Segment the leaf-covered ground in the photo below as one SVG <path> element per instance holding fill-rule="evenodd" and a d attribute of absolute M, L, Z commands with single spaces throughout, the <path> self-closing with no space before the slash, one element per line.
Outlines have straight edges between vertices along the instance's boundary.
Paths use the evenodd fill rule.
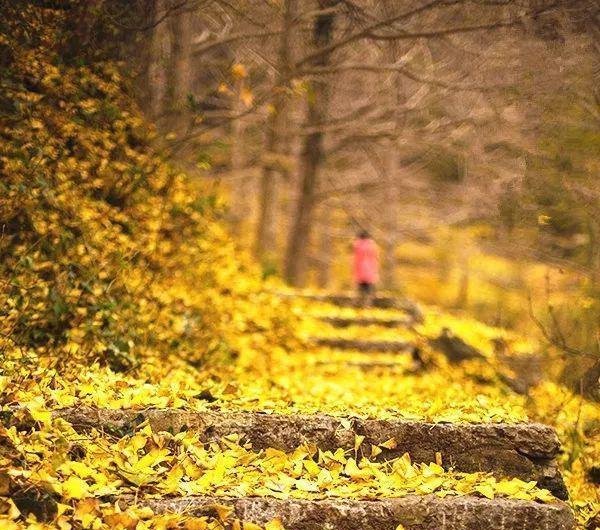
<path fill-rule="evenodd" d="M 402 330 L 376 326 L 336 328 L 318 319 L 323 316 L 405 317 L 396 310 L 338 308 L 328 304 L 272 294 L 282 286 L 264 284 L 257 268 L 230 238 L 220 222 L 222 207 L 219 198 L 198 181 L 172 169 L 155 150 L 155 132 L 141 117 L 128 93 L 119 65 L 105 62 L 82 63 L 61 58 L 57 39 L 63 22 L 61 11 L 31 7 L 0 23 L 0 108 L 0 215 L 4 228 L 0 242 L 0 525 L 8 530 L 25 528 L 256 529 L 253 524 L 234 520 L 227 506 L 216 505 L 213 516 L 158 515 L 145 508 L 124 508 L 114 498 L 129 493 L 138 499 L 165 494 L 265 495 L 310 498 L 329 496 L 368 498 L 414 494 L 503 496 L 553 502 L 548 492 L 517 480 L 498 480 L 486 474 L 461 474 L 441 469 L 440 462 L 414 465 L 408 456 L 383 464 L 359 457 L 360 438 L 354 451 L 323 452 L 314 447 L 300 447 L 290 455 L 274 450 L 257 451 L 235 437 L 203 445 L 192 432 L 175 433 L 151 432 L 147 425 L 129 433 L 77 432 L 62 420 L 53 419 L 51 411 L 79 404 L 114 409 L 173 408 L 191 410 L 249 410 L 284 414 L 326 412 L 342 418 L 359 417 L 415 419 L 437 422 L 514 422 L 537 419 L 555 426 L 564 445 L 564 464 L 573 504 L 582 525 L 599 509 L 598 491 L 585 477 L 600 455 L 600 413 L 597 407 L 553 383 L 542 382 L 520 396 L 507 383 L 511 371 L 496 354 L 491 340 L 502 337 L 508 356 L 538 351 L 540 345 L 462 316 L 451 316 L 426 307 L 424 322 Z M 313 346 L 312 337 L 408 340 L 421 348 L 424 366 L 416 366 L 409 355 L 339 351 Z M 429 343 L 446 328 L 482 353 L 482 357 L 454 365 Z M 280 530 L 282 524 L 274 519 L 264 530 Z"/>

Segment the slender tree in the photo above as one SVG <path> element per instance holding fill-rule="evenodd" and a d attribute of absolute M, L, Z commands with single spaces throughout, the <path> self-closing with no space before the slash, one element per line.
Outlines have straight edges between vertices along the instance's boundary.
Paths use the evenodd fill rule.
<path fill-rule="evenodd" d="M 260 208 L 257 228 L 255 252 L 259 258 L 265 258 L 267 253 L 273 255 L 277 227 L 276 218 L 278 198 L 277 193 L 279 182 L 285 170 L 282 166 L 282 157 L 288 154 L 289 150 L 288 136 L 285 130 L 287 124 L 289 124 L 288 107 L 289 96 L 286 92 L 289 85 L 292 68 L 291 46 L 294 17 L 297 11 L 296 0 L 284 0 L 282 6 L 282 25 L 279 45 L 276 80 L 266 125 L 265 152 L 263 159 L 262 173 L 260 185 Z"/>
<path fill-rule="evenodd" d="M 188 97 L 192 89 L 192 22 L 194 14 L 194 9 L 185 3 L 179 7 L 177 5 L 177 0 L 170 0 L 172 12 L 168 19 L 170 50 L 168 66 L 167 93 L 169 100 L 169 111 L 170 116 L 169 127 L 179 136 L 184 134 L 191 118 L 187 110 Z"/>
<path fill-rule="evenodd" d="M 296 209 L 289 237 L 285 263 L 285 277 L 291 284 L 296 285 L 303 283 L 306 268 L 306 249 L 310 241 L 313 212 L 320 168 L 323 161 L 324 147 L 324 133 L 321 129 L 321 125 L 326 122 L 329 100 L 329 81 L 325 75 L 311 79 L 307 96 L 306 127 L 312 131 L 305 136 L 300 156 L 300 186 Z M 335 15 L 331 8 L 337 3 L 333 0 L 319 0 L 318 4 L 321 11 L 315 18 L 312 32 L 315 53 L 308 63 L 317 68 L 328 67 L 331 54 L 328 50 L 333 40 Z"/>

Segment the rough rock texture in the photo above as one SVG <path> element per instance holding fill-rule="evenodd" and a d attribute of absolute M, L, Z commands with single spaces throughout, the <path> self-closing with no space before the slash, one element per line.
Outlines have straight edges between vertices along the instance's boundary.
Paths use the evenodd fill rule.
<path fill-rule="evenodd" d="M 319 366 L 343 365 L 344 366 L 358 368 L 362 370 L 379 370 L 377 369 L 395 370 L 402 369 L 402 372 L 409 373 L 409 372 L 414 373 L 414 371 L 404 368 L 404 365 L 398 362 L 390 361 L 351 361 L 329 360 L 323 360 L 316 363 Z"/>
<path fill-rule="evenodd" d="M 567 498 L 567 492 L 555 460 L 561 447 L 553 428 L 538 424 L 439 424 L 394 420 L 352 419 L 342 423 L 342 419 L 324 414 L 306 415 L 286 415 L 251 412 L 230 412 L 220 411 L 188 412 L 174 409 L 118 410 L 101 410 L 82 407 L 66 409 L 55 413 L 71 423 L 77 430 L 93 427 L 124 433 L 130 431 L 138 423 L 147 419 L 154 430 L 176 432 L 186 429 L 192 429 L 198 432 L 201 439 L 208 441 L 215 440 L 232 433 L 239 433 L 257 449 L 272 447 L 290 452 L 303 443 L 314 443 L 323 450 L 353 449 L 356 433 L 365 437 L 361 449 L 368 455 L 372 444 L 378 445 L 393 438 L 396 442 L 395 449 L 384 449 L 377 459 L 385 460 L 397 457 L 407 452 L 415 462 L 432 462 L 436 460 L 436 452 L 441 452 L 443 466 L 466 472 L 484 471 L 525 480 L 534 480 L 560 498 Z"/>
<path fill-rule="evenodd" d="M 411 350 L 413 346 L 410 342 L 400 341 L 361 340 L 355 339 L 333 338 L 321 338 L 317 337 L 311 339 L 315 345 L 331 348 L 349 350 L 355 350 L 365 352 L 383 352 L 396 353 L 405 352 Z"/>
<path fill-rule="evenodd" d="M 433 339 L 429 339 L 429 343 L 432 348 L 444 354 L 451 363 L 459 363 L 466 360 L 475 359 L 483 359 L 484 357 L 482 353 L 459 337 L 453 335 L 450 330 L 444 328 L 439 336 Z"/>
<path fill-rule="evenodd" d="M 401 524 L 407 530 L 568 530 L 574 529 L 573 514 L 565 503 L 539 504 L 534 502 L 502 499 L 489 500 L 473 497 L 448 497 L 444 499 L 433 496 L 412 496 L 400 498 L 369 500 L 346 500 L 340 499 L 306 500 L 294 499 L 282 500 L 266 497 L 227 498 L 219 497 L 194 496 L 143 501 L 157 513 L 172 512 L 184 512 L 199 515 L 215 515 L 215 509 L 210 507 L 217 504 L 230 506 L 235 510 L 231 516 L 247 522 L 263 525 L 278 517 L 287 530 L 395 530 Z M 132 496 L 122 499 L 124 503 L 132 503 L 136 500 Z"/>
<path fill-rule="evenodd" d="M 350 318 L 340 317 L 332 317 L 324 316 L 319 319 L 335 327 L 343 328 L 351 326 L 378 326 L 390 328 L 406 327 L 414 322 L 412 318 L 387 318 L 365 317 Z"/>

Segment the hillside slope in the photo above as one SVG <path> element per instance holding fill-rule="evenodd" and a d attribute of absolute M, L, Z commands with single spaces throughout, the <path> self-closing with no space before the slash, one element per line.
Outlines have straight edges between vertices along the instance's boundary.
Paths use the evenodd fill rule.
<path fill-rule="evenodd" d="M 379 310 L 344 309 L 298 295 L 281 296 L 263 282 L 256 268 L 228 236 L 219 219 L 221 203 L 201 182 L 175 171 L 156 153 L 153 131 L 137 111 L 118 66 L 107 62 L 83 64 L 63 60 L 57 50 L 64 12 L 35 7 L 1 23 L 0 216 L 4 228 L 0 242 L 0 525 L 6 529 L 74 528 L 282 530 L 285 510 L 304 505 L 320 514 L 331 504 L 329 514 L 347 511 L 350 523 L 360 525 L 365 512 L 395 528 L 420 528 L 413 517 L 430 509 L 440 519 L 455 517 L 461 501 L 473 527 L 488 509 L 497 522 L 509 513 L 514 525 L 542 520 L 568 529 L 571 511 L 543 485 L 540 469 L 562 484 L 556 468 L 557 447 L 552 429 L 531 426 L 533 419 L 556 425 L 566 452 L 566 477 L 581 526 L 599 508 L 592 484 L 585 481 L 586 468 L 597 456 L 597 433 L 598 409 L 552 383 L 538 384 L 524 397 L 508 386 L 499 359 L 483 347 L 498 331 L 427 309 L 424 322 L 397 329 L 352 324 L 342 332 L 320 317 L 381 318 Z M 477 468 L 472 461 L 450 461 L 454 454 L 432 435 L 432 448 L 420 458 L 398 452 L 399 436 L 369 439 L 356 427 L 373 421 L 376 427 L 395 420 L 412 429 L 449 429 L 460 438 L 464 432 L 491 433 L 505 444 L 515 431 L 527 433 L 531 459 L 511 445 L 504 451 L 526 467 L 511 469 L 501 457 L 496 468 Z M 315 422 L 329 445 L 300 440 L 286 448 L 273 430 L 253 440 L 240 437 L 241 423 L 222 424 L 231 415 L 277 421 Z M 415 367 L 410 357 L 395 353 L 336 350 L 314 344 L 315 337 L 371 340 L 405 340 L 423 349 L 423 365 Z M 461 363 L 451 363 L 434 341 L 446 325 L 483 355 Z M 216 417 L 214 425 L 192 425 L 186 420 L 163 426 L 148 419 L 151 413 L 190 418 Z M 364 507 L 383 498 L 398 512 L 384 522 Z M 260 518 L 240 507 L 257 498 L 269 508 Z M 406 312 L 392 308 L 388 316 L 405 322 Z M 517 353 L 520 339 L 509 337 L 510 353 Z M 476 464 L 488 462 L 475 443 Z"/>

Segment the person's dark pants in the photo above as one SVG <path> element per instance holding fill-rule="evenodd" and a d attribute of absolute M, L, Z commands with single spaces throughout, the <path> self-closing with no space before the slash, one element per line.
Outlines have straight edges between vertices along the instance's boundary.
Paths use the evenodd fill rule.
<path fill-rule="evenodd" d="M 374 284 L 367 282 L 358 283 L 359 300 L 360 306 L 364 307 L 371 305 L 372 299 L 374 292 L 375 287 Z"/>
<path fill-rule="evenodd" d="M 374 284 L 366 282 L 359 282 L 358 287 L 359 293 L 363 296 L 367 296 L 373 293 L 374 291 Z"/>

